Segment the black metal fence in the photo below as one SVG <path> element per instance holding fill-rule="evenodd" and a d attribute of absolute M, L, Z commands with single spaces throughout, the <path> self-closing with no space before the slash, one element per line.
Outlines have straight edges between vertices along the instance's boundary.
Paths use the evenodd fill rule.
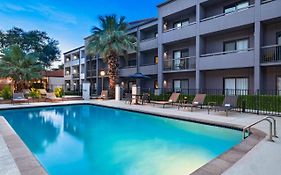
<path fill-rule="evenodd" d="M 185 100 L 191 103 L 197 93 L 202 93 L 207 95 L 204 103 L 206 108 L 209 102 L 215 102 L 217 106 L 222 104 L 226 95 L 227 96 L 233 95 L 238 96 L 237 108 L 236 106 L 235 111 L 244 112 L 258 114 L 268 115 L 281 116 L 281 91 L 275 90 L 262 90 L 264 91 L 256 90 L 258 91 L 239 89 L 198 89 L 170 89 L 164 88 L 166 89 L 142 89 L 142 93 L 149 93 L 151 100 L 168 100 L 172 92 L 177 92 L 181 93 L 180 100 Z"/>

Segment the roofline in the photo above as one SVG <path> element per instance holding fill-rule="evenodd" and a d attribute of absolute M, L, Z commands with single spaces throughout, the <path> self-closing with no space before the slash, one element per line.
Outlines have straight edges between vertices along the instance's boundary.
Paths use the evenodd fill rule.
<path fill-rule="evenodd" d="M 154 22 L 158 20 L 159 19 L 155 17 L 153 18 L 148 18 L 151 19 L 146 22 L 139 25 L 135 26 L 131 28 L 126 29 L 129 31 L 136 28 L 147 24 L 150 23 Z M 84 37 L 84 41 L 85 40 L 91 37 L 92 36 L 94 35 L 92 33 L 91 35 Z M 138 20 L 136 21 L 141 21 L 142 20 Z M 134 22 L 135 22 L 135 21 L 131 21 Z M 144 18 L 143 20 L 145 20 Z"/>
<path fill-rule="evenodd" d="M 157 5 L 158 8 L 170 3 L 175 1 L 177 0 L 168 0 L 164 2 Z"/>
<path fill-rule="evenodd" d="M 85 46 L 84 45 L 73 49 L 71 49 L 71 50 L 64 53 L 63 54 L 65 55 L 74 51 L 77 50 L 84 48 Z"/>

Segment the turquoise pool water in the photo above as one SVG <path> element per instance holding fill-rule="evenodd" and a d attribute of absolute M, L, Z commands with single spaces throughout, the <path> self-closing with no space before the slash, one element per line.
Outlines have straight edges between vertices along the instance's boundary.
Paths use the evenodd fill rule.
<path fill-rule="evenodd" d="M 240 142 L 242 135 L 240 131 L 183 121 L 165 118 L 144 114 L 114 109 L 90 105 L 74 105 L 70 106 L 64 106 L 23 109 L 0 111 L 0 115 L 3 115 L 9 123 L 29 148 L 50 174 L 55 175 L 84 174 L 83 175 L 93 174 L 98 175 L 185 175 L 192 172 Z"/>

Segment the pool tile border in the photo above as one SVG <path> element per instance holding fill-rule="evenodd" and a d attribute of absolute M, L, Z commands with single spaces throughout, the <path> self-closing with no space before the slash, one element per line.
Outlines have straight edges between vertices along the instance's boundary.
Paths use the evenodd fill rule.
<path fill-rule="evenodd" d="M 14 160 L 19 171 L 22 175 L 45 175 L 49 174 L 47 172 L 40 163 L 37 159 L 31 152 L 28 148 L 20 138 L 9 124 L 4 117 L 0 116 L 0 134 L 3 138 Z"/>
<path fill-rule="evenodd" d="M 48 173 L 27 147 L 9 124 L 5 119 L 6 118 L 0 116 L 0 135 L 2 135 L 4 140 L 6 143 L 18 167 L 21 174 L 40 174 L 44 175 Z M 257 129 L 253 128 L 252 133 L 248 138 L 244 140 L 239 144 L 209 162 L 193 172 L 191 175 L 218 175 L 224 172 L 233 165 L 252 149 L 261 141 L 266 137 L 265 133 Z M 244 126 L 222 122 L 213 121 L 200 119 L 196 119 L 191 117 L 184 117 L 176 114 L 170 115 L 159 112 L 144 111 L 143 109 L 134 109 L 125 107 L 111 106 L 104 104 L 99 104 L 91 102 L 78 102 L 80 103 L 60 104 L 51 104 L 31 106 L 20 106 L 2 109 L 0 107 L 0 110 L 19 109 L 27 108 L 50 107 L 58 106 L 79 105 L 92 105 L 128 111 L 148 114 L 160 117 L 175 119 L 186 121 L 194 122 L 204 124 L 238 130 L 242 130 Z"/>

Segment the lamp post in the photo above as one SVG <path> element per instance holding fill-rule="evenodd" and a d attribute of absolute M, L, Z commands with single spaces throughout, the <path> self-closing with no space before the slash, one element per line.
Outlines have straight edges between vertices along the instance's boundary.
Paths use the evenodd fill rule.
<path fill-rule="evenodd" d="M 104 85 L 104 78 L 105 74 L 106 74 L 104 70 L 103 69 L 100 73 L 101 79 L 102 77 L 102 90 L 104 90 L 104 87 L 103 89 Z"/>

